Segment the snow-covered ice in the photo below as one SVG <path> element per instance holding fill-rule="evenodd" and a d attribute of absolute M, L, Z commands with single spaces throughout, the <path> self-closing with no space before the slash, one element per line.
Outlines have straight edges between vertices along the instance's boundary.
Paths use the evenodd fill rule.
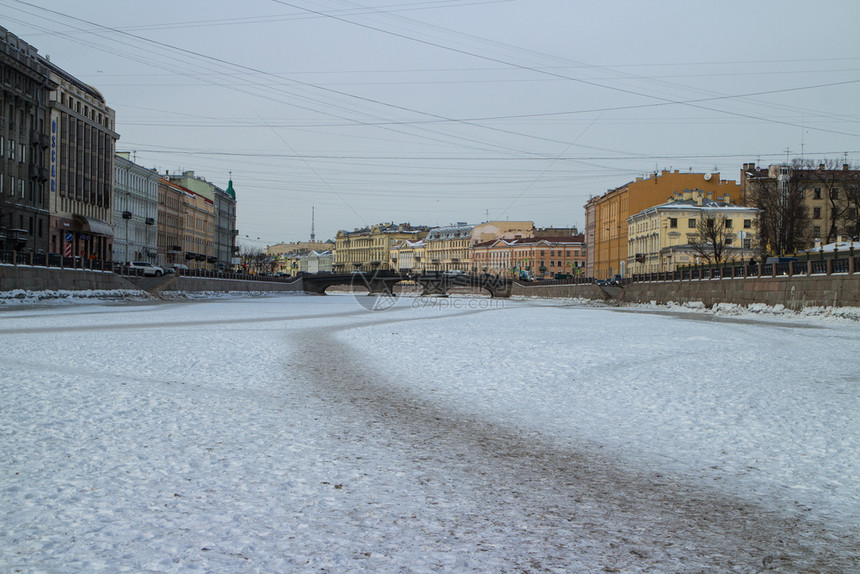
<path fill-rule="evenodd" d="M 471 298 L 402 298 L 386 312 L 369 312 L 351 296 L 287 296 L 73 306 L 29 305 L 0 310 L 0 570 L 17 572 L 858 572 L 860 563 L 860 323 L 834 315 L 746 312 L 726 306 L 711 313 L 693 306 L 605 308 L 580 302 L 505 301 Z"/>

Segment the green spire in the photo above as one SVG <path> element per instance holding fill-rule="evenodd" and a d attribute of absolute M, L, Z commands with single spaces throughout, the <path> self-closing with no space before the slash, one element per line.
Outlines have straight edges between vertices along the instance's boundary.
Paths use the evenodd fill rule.
<path fill-rule="evenodd" d="M 235 190 L 233 188 L 233 183 L 231 178 L 228 183 L 228 188 L 227 186 L 226 193 L 227 193 L 231 196 L 234 201 L 236 198 Z"/>

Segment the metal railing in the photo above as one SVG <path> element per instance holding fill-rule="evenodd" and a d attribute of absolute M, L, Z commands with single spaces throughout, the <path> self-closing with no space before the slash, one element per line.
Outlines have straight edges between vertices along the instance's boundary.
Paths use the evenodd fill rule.
<path fill-rule="evenodd" d="M 748 262 L 743 264 L 729 263 L 719 266 L 685 268 L 669 272 L 663 272 L 636 274 L 631 276 L 632 281 L 644 282 L 687 281 L 742 278 L 805 277 L 820 275 L 845 274 L 853 275 L 860 271 L 860 256 L 845 256 L 825 259 L 811 259 L 804 261 L 793 261 L 761 264 Z"/>
<path fill-rule="evenodd" d="M 41 267 L 109 271 L 114 267 L 112 262 L 98 259 L 79 257 L 81 256 L 65 257 L 57 253 L 29 252 L 20 252 L 12 250 L 0 250 L 0 263 Z"/>

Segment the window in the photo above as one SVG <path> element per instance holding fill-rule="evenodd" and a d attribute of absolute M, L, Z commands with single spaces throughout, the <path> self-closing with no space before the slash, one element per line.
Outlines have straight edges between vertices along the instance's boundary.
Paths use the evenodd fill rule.
<path fill-rule="evenodd" d="M 813 234 L 815 238 L 820 238 L 821 236 L 821 227 L 819 226 L 814 226 L 813 229 Z"/>
<path fill-rule="evenodd" d="M 731 229 L 733 226 L 732 220 L 730 219 L 726 219 L 725 221 L 725 225 L 726 229 Z"/>
<path fill-rule="evenodd" d="M 814 207 L 813 210 L 813 218 L 816 219 L 820 219 L 821 217 L 821 208 L 819 207 Z"/>
<path fill-rule="evenodd" d="M 749 219 L 745 219 L 744 222 L 744 228 L 746 229 L 750 229 L 752 226 L 752 220 Z"/>
<path fill-rule="evenodd" d="M 696 228 L 696 219 L 694 218 L 690 218 L 688 221 L 688 227 L 692 229 L 695 228 Z"/>
<path fill-rule="evenodd" d="M 838 195 L 839 191 L 838 188 L 832 188 L 830 192 L 830 199 L 838 199 Z"/>
<path fill-rule="evenodd" d="M 813 197 L 813 199 L 821 199 L 821 189 L 819 188 L 814 188 Z"/>
<path fill-rule="evenodd" d="M 669 223 L 670 228 L 677 228 L 678 226 L 678 222 L 677 218 L 669 218 Z"/>
<path fill-rule="evenodd" d="M 733 238 L 729 237 L 726 237 L 725 240 L 725 245 L 728 246 L 732 246 L 733 244 Z"/>

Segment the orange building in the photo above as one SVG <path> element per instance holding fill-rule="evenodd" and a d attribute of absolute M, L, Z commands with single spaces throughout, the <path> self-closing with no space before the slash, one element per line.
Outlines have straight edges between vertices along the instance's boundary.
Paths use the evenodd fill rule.
<path fill-rule="evenodd" d="M 624 275 L 628 264 L 628 238 L 627 219 L 632 215 L 654 206 L 665 203 L 677 193 L 697 189 L 702 191 L 708 199 L 741 204 L 741 187 L 735 180 L 722 180 L 719 173 L 681 173 L 677 170 L 671 171 L 665 170 L 644 178 L 640 178 L 591 199 L 585 204 L 586 220 L 586 235 L 588 254 L 587 270 L 591 276 L 598 279 L 609 278 L 616 274 Z"/>

